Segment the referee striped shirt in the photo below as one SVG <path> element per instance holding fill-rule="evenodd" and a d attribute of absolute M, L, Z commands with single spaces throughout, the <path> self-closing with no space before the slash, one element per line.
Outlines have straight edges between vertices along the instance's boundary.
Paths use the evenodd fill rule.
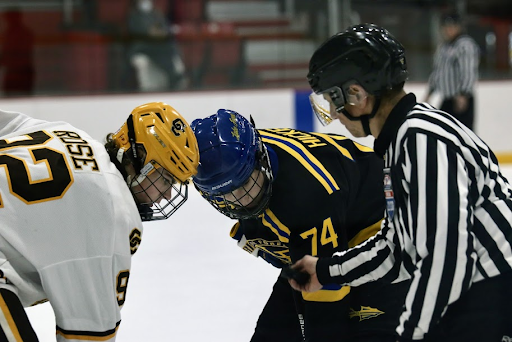
<path fill-rule="evenodd" d="M 434 61 L 433 70 L 429 78 L 429 89 L 430 93 L 437 92 L 444 98 L 451 98 L 459 94 L 473 94 L 475 84 L 478 78 L 478 71 L 480 51 L 479 47 L 473 39 L 466 35 L 462 35 L 449 42 L 445 42 L 438 47 L 434 56 Z"/>
<path fill-rule="evenodd" d="M 424 103 L 418 104 L 413 94 L 407 94 L 393 109 L 375 142 L 374 151 L 385 158 L 385 166 L 383 178 L 387 204 L 386 222 L 380 232 L 370 240 L 347 251 L 334 254 L 333 258 L 321 258 L 317 265 L 317 275 L 322 284 L 336 283 L 357 286 L 386 276 L 392 278 L 407 275 L 411 277 L 411 283 L 397 330 L 398 334 L 405 339 L 422 339 L 444 314 L 448 306 L 458 300 L 474 283 L 512 271 L 512 188 L 500 171 L 497 160 L 490 148 L 471 131 L 450 115 Z"/>

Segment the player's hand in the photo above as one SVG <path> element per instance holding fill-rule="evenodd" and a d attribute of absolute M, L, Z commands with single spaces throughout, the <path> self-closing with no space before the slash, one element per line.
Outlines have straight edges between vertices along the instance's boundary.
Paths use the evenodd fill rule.
<path fill-rule="evenodd" d="M 468 106 L 468 99 L 466 96 L 462 95 L 457 95 L 455 98 L 454 109 L 456 113 L 460 113 L 466 110 Z"/>
<path fill-rule="evenodd" d="M 323 287 L 318 280 L 316 272 L 316 267 L 318 258 L 307 255 L 292 265 L 292 268 L 300 272 L 305 272 L 309 274 L 309 282 L 302 285 L 293 279 L 289 279 L 289 282 L 292 287 L 293 288 L 298 291 L 309 292 L 314 292 L 319 290 Z"/>

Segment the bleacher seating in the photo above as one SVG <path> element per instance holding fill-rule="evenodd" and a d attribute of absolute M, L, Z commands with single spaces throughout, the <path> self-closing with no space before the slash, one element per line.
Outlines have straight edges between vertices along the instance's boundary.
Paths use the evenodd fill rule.
<path fill-rule="evenodd" d="M 303 84 L 307 61 L 314 47 L 306 38 L 301 28 L 294 27 L 289 19 L 281 13 L 277 1 L 269 0 L 172 0 L 154 0 L 154 5 L 168 14 L 172 12 L 174 20 L 170 28 L 175 35 L 193 88 L 225 88 L 249 85 L 247 80 L 271 86 Z M 92 93 L 127 90 L 130 83 L 125 80 L 125 46 L 128 41 L 126 29 L 130 0 L 97 1 L 96 10 L 97 23 L 95 27 L 84 27 L 64 24 L 65 20 L 62 10 L 23 9 L 23 20 L 35 34 L 34 58 L 36 91 L 61 93 L 72 92 Z M 72 23 L 79 23 L 84 10 L 76 5 L 72 14 Z"/>
<path fill-rule="evenodd" d="M 276 86 L 307 86 L 305 79 L 309 58 L 314 50 L 315 45 L 306 36 L 304 27 L 292 25 L 292 20 L 281 13 L 278 1 L 266 0 L 253 0 L 249 1 L 233 0 L 210 0 L 207 4 L 205 10 L 206 19 L 215 22 L 229 22 L 233 25 L 236 35 L 242 38 L 244 42 L 243 56 L 247 74 L 255 74 L 261 85 Z"/>

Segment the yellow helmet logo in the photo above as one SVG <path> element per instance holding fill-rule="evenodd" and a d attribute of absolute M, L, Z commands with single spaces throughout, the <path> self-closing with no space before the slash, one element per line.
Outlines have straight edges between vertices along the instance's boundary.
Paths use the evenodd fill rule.
<path fill-rule="evenodd" d="M 141 167 L 149 163 L 158 163 L 182 183 L 187 181 L 190 177 L 196 174 L 199 158 L 197 142 L 192 130 L 184 118 L 171 106 L 162 102 L 152 102 L 137 107 L 133 110 L 129 119 L 113 136 L 119 147 L 128 152 L 133 149 L 132 142 L 139 146 L 144 148 L 145 152 Z"/>

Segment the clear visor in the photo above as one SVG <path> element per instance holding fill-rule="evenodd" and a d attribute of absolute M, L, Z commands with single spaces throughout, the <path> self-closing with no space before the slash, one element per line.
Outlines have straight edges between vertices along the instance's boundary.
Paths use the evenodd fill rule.
<path fill-rule="evenodd" d="M 334 119 L 331 114 L 331 103 L 325 99 L 324 94 L 327 94 L 333 102 L 337 112 L 341 111 L 344 107 L 345 103 L 345 97 L 342 91 L 339 87 L 333 87 L 319 94 L 314 93 L 314 92 L 309 95 L 309 98 L 312 109 L 316 116 L 323 126 L 326 126 L 331 123 Z"/>
<path fill-rule="evenodd" d="M 313 111 L 317 118 L 324 127 L 331 123 L 333 119 L 330 114 L 330 103 L 324 99 L 323 94 L 317 94 L 313 92 L 309 96 L 309 100 Z"/>

